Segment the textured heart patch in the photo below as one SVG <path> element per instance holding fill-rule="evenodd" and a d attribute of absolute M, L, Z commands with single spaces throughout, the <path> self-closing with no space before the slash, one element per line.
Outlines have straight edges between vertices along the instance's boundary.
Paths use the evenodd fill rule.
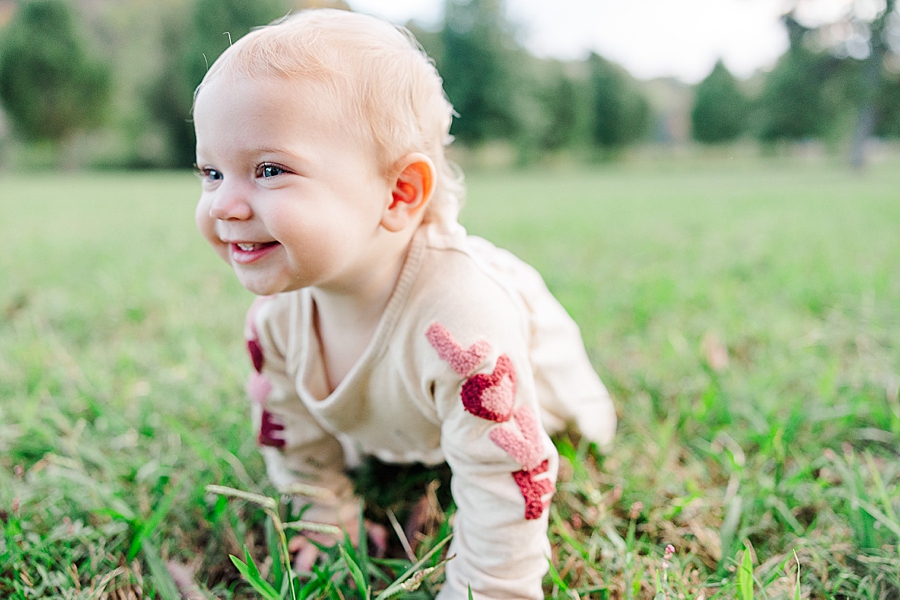
<path fill-rule="evenodd" d="M 260 428 L 257 438 L 257 443 L 262 446 L 269 446 L 279 448 L 285 447 L 286 443 L 282 433 L 285 428 L 273 414 L 266 410 L 262 411 Z"/>
<path fill-rule="evenodd" d="M 272 390 L 272 385 L 268 379 L 259 373 L 252 373 L 248 383 L 248 392 L 251 399 L 255 402 L 261 405 L 265 405 L 265 402 Z"/>
<path fill-rule="evenodd" d="M 472 376 L 462 385 L 461 396 L 465 410 L 478 417 L 497 422 L 504 422 L 510 420 L 515 402 L 515 372 L 509 358 L 505 355 L 501 355 L 498 359 L 493 372 L 489 374 L 477 374 Z"/>
<path fill-rule="evenodd" d="M 491 353 L 491 345 L 485 340 L 479 340 L 467 348 L 463 347 L 441 323 L 433 323 L 426 332 L 426 337 L 441 359 L 448 363 L 453 370 L 464 379 L 460 393 L 464 409 L 471 414 L 498 424 L 491 428 L 488 435 L 493 442 L 522 466 L 521 470 L 511 473 L 525 500 L 525 520 L 539 519 L 544 514 L 556 486 L 549 475 L 549 461 L 543 458 L 545 454 L 541 433 L 540 421 L 532 408 L 525 404 L 516 409 L 516 375 L 511 359 L 505 354 L 498 356 L 493 372 L 473 374 Z"/>
<path fill-rule="evenodd" d="M 513 476 L 525 500 L 525 520 L 535 520 L 540 518 L 550 503 L 550 496 L 555 490 L 555 486 L 552 480 L 546 474 L 549 469 L 549 461 L 545 460 L 533 469 L 514 472 Z"/>
<path fill-rule="evenodd" d="M 528 406 L 521 406 L 515 411 L 514 420 L 517 427 L 506 425 L 496 427 L 489 433 L 491 440 L 522 465 L 524 469 L 530 470 L 538 466 L 544 453 L 540 435 L 540 426 L 537 416 Z"/>
<path fill-rule="evenodd" d="M 433 323 L 426 332 L 426 337 L 441 359 L 447 362 L 455 372 L 461 376 L 466 377 L 475 371 L 491 352 L 491 345 L 485 340 L 479 340 L 467 348 L 463 347 L 441 323 Z"/>

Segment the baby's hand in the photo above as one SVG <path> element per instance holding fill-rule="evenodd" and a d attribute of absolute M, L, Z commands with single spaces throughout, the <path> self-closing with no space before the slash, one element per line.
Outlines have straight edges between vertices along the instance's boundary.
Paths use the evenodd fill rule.
<path fill-rule="evenodd" d="M 296 553 L 293 562 L 294 570 L 301 573 L 309 573 L 321 553 L 316 544 L 328 547 L 332 546 L 343 541 L 342 537 L 320 532 L 307 531 L 300 535 L 295 536 L 289 541 L 288 548 L 291 553 Z M 365 520 L 364 525 L 368 539 L 375 551 L 375 557 L 383 557 L 387 549 L 388 532 L 384 526 Z M 353 523 L 344 523 L 343 525 L 354 546 L 359 546 L 359 531 L 358 522 Z"/>

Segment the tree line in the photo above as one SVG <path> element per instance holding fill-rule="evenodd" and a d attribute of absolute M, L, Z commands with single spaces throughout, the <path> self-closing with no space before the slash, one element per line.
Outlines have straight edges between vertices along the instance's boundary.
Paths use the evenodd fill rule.
<path fill-rule="evenodd" d="M 106 141 L 106 166 L 174 168 L 193 164 L 194 142 L 190 114 L 193 91 L 208 67 L 232 40 L 297 8 L 326 5 L 347 9 L 343 0 L 174 0 L 152 5 L 137 2 L 77 3 L 65 0 L 20 0 L 11 19 L 0 31 L 0 100 L 10 134 L 20 146 L 40 146 L 51 151 L 92 138 Z M 594 53 L 583 61 L 561 61 L 535 58 L 518 43 L 515 27 L 505 17 L 504 0 L 445 0 L 445 17 L 434 32 L 409 25 L 440 70 L 448 97 L 458 113 L 451 131 L 459 144 L 473 149 L 498 140 L 511 148 L 522 163 L 556 152 L 591 160 L 614 160 L 624 149 L 653 137 L 655 118 L 646 87 L 617 65 Z M 691 137 L 701 144 L 726 144 L 746 137 L 768 148 L 796 141 L 821 140 L 834 144 L 845 142 L 856 165 L 863 162 L 865 142 L 872 137 L 900 138 L 900 17 L 895 0 L 883 0 L 878 12 L 862 10 L 873 3 L 858 0 L 840 20 L 815 27 L 804 26 L 792 10 L 783 17 L 791 45 L 772 70 L 749 81 L 736 80 L 721 61 L 695 89 L 689 117 Z"/>

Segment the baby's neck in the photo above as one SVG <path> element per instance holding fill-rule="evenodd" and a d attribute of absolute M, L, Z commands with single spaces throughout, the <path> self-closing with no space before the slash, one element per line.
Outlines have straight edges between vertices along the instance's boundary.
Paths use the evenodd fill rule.
<path fill-rule="evenodd" d="M 310 289 L 315 308 L 313 320 L 320 347 L 329 394 L 336 388 L 362 356 L 372 339 L 401 273 L 408 245 L 400 253 L 382 260 L 350 287 L 335 289 L 314 287 Z"/>

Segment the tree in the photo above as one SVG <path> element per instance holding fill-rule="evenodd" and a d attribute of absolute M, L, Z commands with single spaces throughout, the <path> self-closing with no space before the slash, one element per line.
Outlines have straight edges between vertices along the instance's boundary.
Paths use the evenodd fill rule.
<path fill-rule="evenodd" d="M 897 77 L 885 68 L 887 61 L 900 59 L 900 45 L 896 41 L 896 25 L 892 26 L 890 22 L 900 23 L 900 13 L 897 9 L 896 0 L 882 0 L 876 3 L 869 0 L 852 0 L 843 3 L 843 12 L 830 22 L 821 23 L 812 28 L 800 28 L 801 38 L 798 42 L 826 50 L 830 59 L 840 67 L 832 70 L 830 84 L 843 94 L 837 99 L 845 103 L 852 123 L 850 160 L 852 165 L 858 168 L 864 164 L 867 141 L 871 136 L 890 129 L 890 121 L 895 110 L 891 103 L 895 100 L 890 90 Z M 789 21 L 802 20 L 804 9 L 811 0 L 795 0 L 795 6 L 788 15 Z M 792 39 L 792 51 L 796 42 Z"/>
<path fill-rule="evenodd" d="M 171 166 L 188 167 L 194 163 L 195 141 L 190 115 L 193 93 L 209 67 L 230 44 L 246 34 L 254 27 L 264 25 L 288 13 L 288 4 L 283 0 L 194 0 L 189 8 L 190 14 L 175 14 L 165 27 L 166 44 L 170 51 L 166 54 L 164 66 L 156 83 L 148 89 L 147 102 L 154 119 L 167 133 L 171 150 Z"/>
<path fill-rule="evenodd" d="M 26 140 L 60 142 L 76 131 L 89 129 L 102 124 L 111 94 L 111 71 L 108 65 L 92 57 L 68 4 L 62 0 L 26 0 L 19 8 L 0 39 L 0 98 L 15 132 Z"/>
<path fill-rule="evenodd" d="M 879 118 L 885 119 L 894 107 L 882 103 L 891 100 L 890 87 L 895 78 L 886 77 L 884 65 L 885 58 L 891 50 L 888 40 L 888 19 L 893 16 L 900 17 L 895 8 L 895 0 L 886 0 L 884 8 L 869 24 L 869 52 L 864 61 L 863 91 L 853 136 L 850 159 L 852 166 L 858 169 L 864 165 L 866 143 L 879 127 Z"/>
<path fill-rule="evenodd" d="M 877 110 L 875 134 L 882 137 L 900 138 L 900 77 L 886 78 L 882 83 L 876 103 Z"/>
<path fill-rule="evenodd" d="M 713 70 L 697 87 L 695 101 L 691 112 L 692 136 L 701 143 L 714 144 L 734 141 L 745 131 L 748 111 L 748 101 L 740 90 L 734 77 L 721 61 L 718 61 Z"/>
<path fill-rule="evenodd" d="M 588 60 L 589 74 L 589 81 L 593 102 L 591 133 L 593 144 L 612 156 L 626 146 L 642 138 L 647 132 L 650 119 L 650 111 L 649 102 L 636 88 L 630 76 L 621 68 L 597 55 L 592 53 Z"/>
<path fill-rule="evenodd" d="M 569 63 L 553 60 L 542 60 L 531 58 L 534 65 L 533 90 L 542 117 L 534 132 L 535 148 L 537 152 L 554 152 L 566 149 L 584 148 L 590 143 L 588 130 L 591 122 L 592 105 L 583 62 Z"/>
<path fill-rule="evenodd" d="M 758 126 L 757 135 L 764 143 L 773 143 L 784 140 L 799 140 L 823 137 L 834 124 L 837 113 L 836 101 L 825 92 L 829 78 L 838 65 L 836 59 L 830 55 L 814 52 L 806 46 L 805 40 L 808 30 L 792 17 L 787 15 L 785 22 L 789 33 L 790 47 L 767 78 L 757 105 Z"/>
<path fill-rule="evenodd" d="M 453 121 L 452 134 L 463 143 L 478 144 L 490 139 L 512 139 L 518 134 L 519 120 L 515 110 L 517 89 L 514 63 L 520 50 L 515 41 L 512 28 L 506 19 L 503 0 L 447 0 L 445 10 L 445 23 L 439 38 L 439 52 L 435 57 L 444 82 L 444 88 L 459 117 Z"/>

